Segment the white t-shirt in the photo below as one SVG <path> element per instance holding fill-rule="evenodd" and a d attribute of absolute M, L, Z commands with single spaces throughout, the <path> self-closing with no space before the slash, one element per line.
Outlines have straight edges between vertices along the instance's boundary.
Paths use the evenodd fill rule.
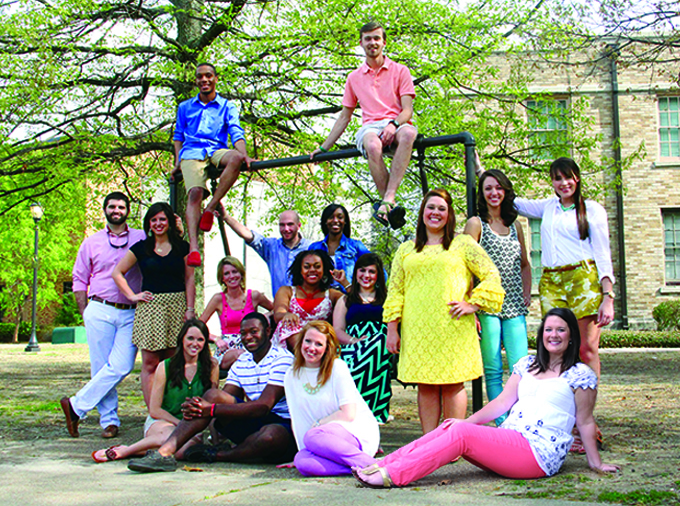
<path fill-rule="evenodd" d="M 331 423 L 338 423 L 359 440 L 364 453 L 373 456 L 378 450 L 380 436 L 378 423 L 368 406 L 358 391 L 345 362 L 337 358 L 334 362 L 331 377 L 315 394 L 308 394 L 302 385 L 308 383 L 312 386 L 316 386 L 318 369 L 302 367 L 296 374 L 291 367 L 285 375 L 284 382 L 287 402 L 291 417 L 293 431 L 299 450 L 305 449 L 303 441 L 304 436 L 314 423 L 336 411 L 343 405 L 356 404 L 356 416 L 353 422 L 336 421 Z"/>

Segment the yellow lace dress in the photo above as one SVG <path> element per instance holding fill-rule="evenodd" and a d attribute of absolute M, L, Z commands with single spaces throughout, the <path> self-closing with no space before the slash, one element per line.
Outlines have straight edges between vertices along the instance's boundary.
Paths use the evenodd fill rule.
<path fill-rule="evenodd" d="M 465 300 L 490 313 L 500 311 L 504 296 L 498 271 L 486 252 L 468 235 L 460 234 L 454 238 L 447 251 L 440 245 L 425 246 L 421 252 L 416 252 L 414 242 L 408 241 L 400 246 L 393 260 L 387 299 L 384 305 L 383 321 L 388 322 L 401 319 L 401 348 L 398 367 L 398 377 L 402 382 L 430 384 L 448 384 L 459 383 L 480 377 L 484 373 L 474 315 L 466 315 L 457 320 L 449 315 L 449 302 Z M 473 275 L 480 281 L 468 295 Z"/>

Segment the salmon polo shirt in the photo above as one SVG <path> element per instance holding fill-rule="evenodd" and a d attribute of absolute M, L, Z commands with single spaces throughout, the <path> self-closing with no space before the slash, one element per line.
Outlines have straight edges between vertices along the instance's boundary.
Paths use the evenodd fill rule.
<path fill-rule="evenodd" d="M 342 105 L 353 109 L 359 105 L 362 111 L 362 125 L 383 120 L 396 118 L 402 111 L 401 96 L 410 96 L 415 97 L 415 88 L 408 68 L 385 57 L 383 65 L 377 71 L 368 66 L 365 62 L 357 69 L 351 72 L 347 80 L 343 97 Z"/>

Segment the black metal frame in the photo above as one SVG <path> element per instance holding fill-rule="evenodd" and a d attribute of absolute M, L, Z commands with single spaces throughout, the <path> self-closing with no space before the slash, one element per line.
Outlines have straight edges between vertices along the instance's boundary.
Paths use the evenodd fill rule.
<path fill-rule="evenodd" d="M 465 152 L 466 182 L 466 203 L 468 219 L 476 214 L 475 143 L 474 137 L 468 132 L 462 132 L 457 134 L 426 138 L 419 134 L 414 144 L 423 194 L 427 193 L 428 185 L 425 167 L 425 153 L 427 148 L 456 144 L 464 144 Z M 249 170 L 243 165 L 242 170 L 256 171 L 311 163 L 308 155 L 252 162 Z M 361 153 L 355 148 L 320 153 L 315 156 L 314 161 L 321 162 L 360 157 Z M 481 377 L 472 381 L 473 399 L 473 410 L 478 411 L 483 406 Z M 181 179 L 180 177 L 170 179 L 170 203 L 173 209 L 177 210 L 177 185 Z M 218 222 L 225 254 L 230 255 L 230 250 L 222 217 L 218 216 Z M 211 180 L 211 190 L 215 191 L 220 173 L 216 167 L 211 165 L 208 170 L 208 174 Z"/>

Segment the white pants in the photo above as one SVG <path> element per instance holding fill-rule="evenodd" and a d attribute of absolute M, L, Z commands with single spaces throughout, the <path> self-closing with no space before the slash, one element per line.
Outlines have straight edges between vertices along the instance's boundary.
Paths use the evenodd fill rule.
<path fill-rule="evenodd" d="M 132 332 L 135 309 L 122 310 L 96 301 L 89 301 L 83 315 L 88 342 L 91 365 L 91 380 L 70 400 L 75 413 L 82 418 L 91 410 L 96 407 L 100 415 L 100 424 L 104 429 L 110 425 L 119 426 L 117 386 L 133 369 L 138 348 L 132 344 Z"/>

